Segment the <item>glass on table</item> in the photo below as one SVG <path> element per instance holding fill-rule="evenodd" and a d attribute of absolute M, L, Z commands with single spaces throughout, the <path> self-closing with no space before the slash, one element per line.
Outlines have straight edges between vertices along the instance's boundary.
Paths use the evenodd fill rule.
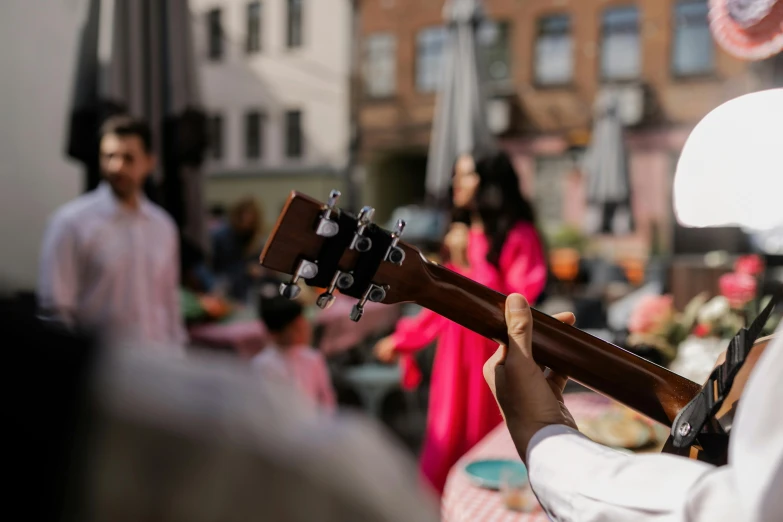
<path fill-rule="evenodd" d="M 501 470 L 500 477 L 500 491 L 504 504 L 506 508 L 514 511 L 527 512 L 532 511 L 537 506 L 537 501 L 529 485 L 527 474 L 517 468 L 508 467 Z"/>

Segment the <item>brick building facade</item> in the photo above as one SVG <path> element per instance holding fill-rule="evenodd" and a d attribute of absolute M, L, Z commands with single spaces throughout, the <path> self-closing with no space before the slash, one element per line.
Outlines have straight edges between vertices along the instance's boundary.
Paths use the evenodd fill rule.
<path fill-rule="evenodd" d="M 660 248 L 672 249 L 675 232 L 670 192 L 676 158 L 691 128 L 700 118 L 725 100 L 764 86 L 763 65 L 755 68 L 722 52 L 711 40 L 706 18 L 706 1 L 702 0 L 484 0 L 487 17 L 492 23 L 481 35 L 484 63 L 491 79 L 487 92 L 508 119 L 497 131 L 502 144 L 510 151 L 523 176 L 522 188 L 534 198 L 545 226 L 579 225 L 583 217 L 583 178 L 575 168 L 582 147 L 588 142 L 595 98 L 608 86 L 621 86 L 630 98 L 630 112 L 638 111 L 627 127 L 626 138 L 629 147 L 636 234 L 621 241 L 625 248 L 643 255 L 650 247 L 653 234 L 661 239 Z M 431 77 L 437 70 L 437 56 L 442 46 L 443 0 L 359 0 L 360 44 L 363 55 L 363 86 L 358 96 L 358 123 L 361 135 L 361 157 L 368 168 L 365 198 L 376 201 L 382 213 L 422 193 L 427 150 L 436 96 Z"/>

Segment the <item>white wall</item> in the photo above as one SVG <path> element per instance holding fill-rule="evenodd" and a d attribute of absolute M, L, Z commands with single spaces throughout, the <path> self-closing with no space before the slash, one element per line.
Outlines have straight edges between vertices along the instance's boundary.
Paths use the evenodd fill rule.
<path fill-rule="evenodd" d="M 286 47 L 286 0 L 262 0 L 263 19 L 261 32 L 262 51 L 248 55 L 245 50 L 247 0 L 190 0 L 193 17 L 205 105 L 211 110 L 222 112 L 224 120 L 224 160 L 209 166 L 210 171 L 256 171 L 260 169 L 341 168 L 345 165 L 349 135 L 349 93 L 351 18 L 351 0 L 304 0 L 303 46 L 294 50 Z M 264 158 L 250 165 L 244 157 L 244 113 L 253 108 L 258 108 L 266 112 L 268 118 L 265 130 Z M 284 154 L 284 112 L 290 109 L 302 109 L 305 141 L 305 157 L 300 160 L 287 160 Z M 217 7 L 221 8 L 223 27 L 226 34 L 223 59 L 218 63 L 206 60 L 206 11 Z"/>
<path fill-rule="evenodd" d="M 2 0 L 0 8 L 0 284 L 30 289 L 35 286 L 39 249 L 46 221 L 53 210 L 78 194 L 82 186 L 82 173 L 78 164 L 66 159 L 64 154 L 67 123 L 80 27 L 86 12 L 86 0 Z"/>

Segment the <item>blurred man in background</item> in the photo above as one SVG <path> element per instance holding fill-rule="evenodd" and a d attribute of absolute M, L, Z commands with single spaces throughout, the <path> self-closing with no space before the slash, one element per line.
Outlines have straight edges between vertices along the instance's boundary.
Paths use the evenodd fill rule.
<path fill-rule="evenodd" d="M 118 116 L 107 121 L 101 131 L 100 162 L 104 180 L 96 190 L 83 195 L 61 207 L 50 220 L 44 239 L 40 263 L 38 298 L 41 311 L 46 315 L 71 326 L 96 328 L 113 337 L 140 341 L 137 346 L 179 351 L 184 347 L 186 338 L 179 303 L 179 243 L 176 225 L 164 210 L 148 200 L 143 193 L 144 182 L 154 169 L 156 159 L 153 153 L 151 130 L 145 122 L 126 116 Z"/>

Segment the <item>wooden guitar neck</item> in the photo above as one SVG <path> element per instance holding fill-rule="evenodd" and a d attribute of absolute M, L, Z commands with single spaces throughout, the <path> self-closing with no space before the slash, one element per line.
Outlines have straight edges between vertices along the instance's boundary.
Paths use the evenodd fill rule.
<path fill-rule="evenodd" d="M 679 411 L 700 391 L 701 386 L 628 351 L 562 323 L 534 308 L 533 354 L 538 363 L 569 376 L 573 380 L 604 395 L 608 396 L 661 423 L 670 425 Z M 425 269 L 430 279 L 428 284 L 424 285 L 415 300 L 418 304 L 503 345 L 508 342 L 504 311 L 506 296 L 501 294 L 434 263 L 428 263 Z"/>

